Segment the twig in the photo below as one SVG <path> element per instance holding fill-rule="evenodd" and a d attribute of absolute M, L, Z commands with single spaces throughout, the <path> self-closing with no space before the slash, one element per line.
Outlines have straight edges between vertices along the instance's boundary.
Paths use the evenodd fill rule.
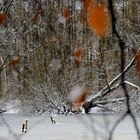
<path fill-rule="evenodd" d="M 124 81 L 124 83 L 129 85 L 138 89 L 140 89 L 140 87 L 139 86 L 132 83 L 128 81 Z"/>

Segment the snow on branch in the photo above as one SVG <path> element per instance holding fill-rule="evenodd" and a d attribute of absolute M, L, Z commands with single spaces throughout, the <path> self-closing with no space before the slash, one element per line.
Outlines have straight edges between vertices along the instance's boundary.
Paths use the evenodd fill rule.
<path fill-rule="evenodd" d="M 136 88 L 137 88 L 139 91 L 140 87 L 128 81 L 124 81 L 124 83 Z"/>
<path fill-rule="evenodd" d="M 126 73 L 131 67 L 134 63 L 135 61 L 135 57 L 132 58 L 132 59 L 123 71 L 115 77 L 112 81 L 108 83 L 109 84 L 104 87 L 102 87 L 104 88 L 95 95 L 91 95 L 91 97 L 87 100 L 89 101 L 93 101 L 101 97 L 102 97 L 108 93 L 108 92 L 113 90 L 117 88 L 118 86 L 119 88 L 120 83 L 117 84 L 113 87 L 112 87 L 115 82 L 121 78 L 122 74 Z M 93 94 L 93 91 L 92 92 Z"/>
<path fill-rule="evenodd" d="M 1 56 L 0 58 L 1 63 L 0 66 L 0 71 L 1 71 L 8 65 L 5 65 L 5 63 L 8 57 L 7 56 L 4 60 Z"/>

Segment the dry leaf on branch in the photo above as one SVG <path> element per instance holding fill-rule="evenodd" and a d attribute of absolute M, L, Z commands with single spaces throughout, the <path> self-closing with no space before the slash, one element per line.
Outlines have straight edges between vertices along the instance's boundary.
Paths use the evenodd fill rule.
<path fill-rule="evenodd" d="M 63 12 L 63 16 L 67 19 L 71 17 L 72 15 L 72 14 L 69 8 L 67 7 L 65 7 Z"/>
<path fill-rule="evenodd" d="M 77 48 L 74 52 L 75 62 L 77 66 L 80 65 L 81 61 L 82 61 L 83 49 L 84 48 Z"/>
<path fill-rule="evenodd" d="M 104 6 L 104 5 L 99 4 L 95 5 L 92 7 L 88 9 L 87 14 L 87 22 L 92 31 L 94 31 L 95 32 L 97 36 L 102 37 L 106 37 L 109 31 L 110 23 L 110 18 L 108 9 Z"/>
<path fill-rule="evenodd" d="M 140 51 L 138 51 L 136 55 L 136 69 L 139 75 L 140 73 Z"/>
<path fill-rule="evenodd" d="M 0 25 L 4 25 L 6 22 L 6 14 L 2 12 L 0 12 Z"/>

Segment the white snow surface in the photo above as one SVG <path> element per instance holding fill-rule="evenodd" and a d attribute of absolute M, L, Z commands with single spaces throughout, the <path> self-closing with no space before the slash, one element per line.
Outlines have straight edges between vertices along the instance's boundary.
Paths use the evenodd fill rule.
<path fill-rule="evenodd" d="M 61 61 L 58 59 L 52 59 L 49 65 L 52 69 L 52 70 L 56 70 L 56 71 L 60 69 L 62 65 L 61 66 Z"/>
<path fill-rule="evenodd" d="M 19 100 L 9 100 L 5 102 L 3 107 L 5 111 L 6 110 L 7 110 L 6 113 L 9 113 L 7 114 L 12 113 L 19 113 L 20 111 L 21 101 Z"/>
<path fill-rule="evenodd" d="M 10 115 L 7 114 L 3 116 L 0 115 L 0 140 L 107 140 L 109 132 L 116 120 L 120 118 L 120 115 L 85 115 L 59 116 L 54 116 L 54 118 L 56 122 L 56 124 L 51 124 L 50 117 L 44 116 L 22 116 L 10 114 Z M 130 117 L 126 117 L 126 119 L 119 124 L 113 136 L 113 140 L 125 140 L 123 139 L 132 140 L 137 140 L 137 136 Z M 23 133 L 21 132 L 22 126 L 26 119 L 28 119 L 28 126 L 27 133 Z M 140 123 L 137 124 L 140 126 Z M 139 117 L 136 118 L 139 119 Z"/>

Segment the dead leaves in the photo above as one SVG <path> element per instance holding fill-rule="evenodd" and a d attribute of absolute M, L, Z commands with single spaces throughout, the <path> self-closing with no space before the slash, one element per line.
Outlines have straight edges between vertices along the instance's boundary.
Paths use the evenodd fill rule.
<path fill-rule="evenodd" d="M 65 19 L 69 19 L 72 15 L 72 14 L 69 8 L 68 7 L 64 7 L 63 13 L 63 17 L 64 15 Z"/>
<path fill-rule="evenodd" d="M 6 14 L 2 12 L 0 12 L 0 25 L 4 25 L 6 22 Z"/>
<path fill-rule="evenodd" d="M 91 7 L 93 6 L 93 1 L 91 0 L 83 0 L 84 6 L 84 7 L 86 10 Z"/>
<path fill-rule="evenodd" d="M 75 63 L 78 67 L 81 63 L 83 54 L 83 48 L 78 48 L 74 51 Z"/>
<path fill-rule="evenodd" d="M 20 60 L 19 56 L 13 56 L 10 64 L 11 64 L 12 68 L 15 70 L 16 70 L 20 62 Z"/>
<path fill-rule="evenodd" d="M 83 1 L 84 3 L 84 11 L 85 9 L 87 19 L 86 19 L 87 24 L 92 31 L 96 33 L 95 34 L 99 37 L 106 37 L 109 32 L 110 24 L 110 16 L 108 8 L 103 4 L 101 4 L 97 2 L 94 1 L 96 0 L 85 0 Z"/>
<path fill-rule="evenodd" d="M 136 55 L 136 69 L 139 75 L 140 75 L 140 51 L 138 51 Z"/>
<path fill-rule="evenodd" d="M 86 101 L 87 97 L 88 97 L 89 93 L 86 87 L 84 86 L 80 87 L 82 86 L 77 86 L 75 87 L 74 87 L 70 93 L 69 98 L 69 99 L 72 104 L 72 111 L 79 111 L 82 106 Z"/>
<path fill-rule="evenodd" d="M 102 37 L 106 37 L 109 31 L 110 23 L 110 18 L 108 9 L 103 5 L 99 4 L 98 4 L 94 6 L 91 7 L 93 8 L 89 8 L 87 12 L 87 22 L 92 31 L 94 31 L 95 32 L 97 36 Z"/>
<path fill-rule="evenodd" d="M 40 8 L 41 9 L 37 9 L 35 14 L 33 18 L 33 21 L 36 23 L 38 23 L 41 16 L 43 16 L 44 12 L 44 10 Z"/>

